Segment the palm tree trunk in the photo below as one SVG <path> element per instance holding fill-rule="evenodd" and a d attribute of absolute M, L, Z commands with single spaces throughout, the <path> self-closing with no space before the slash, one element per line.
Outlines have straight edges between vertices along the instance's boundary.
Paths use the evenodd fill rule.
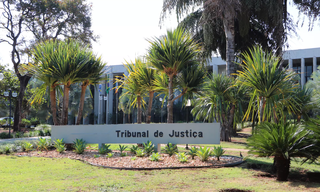
<path fill-rule="evenodd" d="M 89 84 L 89 82 L 87 79 L 81 86 L 80 104 L 79 105 L 78 113 L 76 125 L 79 125 L 82 118 L 84 104 L 85 96 L 86 89 Z"/>
<path fill-rule="evenodd" d="M 300 123 L 301 119 L 301 114 L 298 114 L 297 117 L 297 123 Z"/>
<path fill-rule="evenodd" d="M 235 42 L 234 37 L 235 39 L 234 21 L 233 17 L 230 15 L 226 14 L 225 18 L 223 20 L 224 29 L 226 38 L 226 68 L 227 74 L 228 76 L 232 76 L 235 72 L 235 66 L 234 62 L 235 56 Z"/>
<path fill-rule="evenodd" d="M 277 180 L 280 181 L 286 181 L 288 177 L 289 173 L 290 163 L 290 159 L 291 158 L 287 159 L 282 155 L 278 156 L 275 156 L 275 160 L 277 169 Z"/>
<path fill-rule="evenodd" d="M 259 122 L 263 122 L 264 118 L 263 119 L 265 106 L 266 105 L 266 101 L 264 97 L 261 97 L 260 102 L 259 106 L 260 104 L 260 117 Z"/>
<path fill-rule="evenodd" d="M 50 95 L 51 109 L 53 120 L 54 125 L 59 125 L 59 122 L 57 118 L 57 111 L 56 100 L 55 87 L 57 86 L 53 85 L 50 88 Z"/>
<path fill-rule="evenodd" d="M 141 124 L 142 120 L 141 122 L 141 96 L 138 96 L 137 99 L 138 108 L 137 111 L 138 109 L 137 114 L 138 112 L 137 119 L 137 123 L 140 124 Z"/>
<path fill-rule="evenodd" d="M 147 119 L 146 123 L 149 124 L 150 124 L 151 120 L 151 116 L 152 106 L 154 94 L 154 91 L 149 91 L 149 95 L 148 110 Z"/>
<path fill-rule="evenodd" d="M 68 84 L 64 85 L 64 89 L 63 104 L 62 120 L 63 123 L 61 124 L 66 125 L 68 124 L 68 113 L 69 97 L 70 83 L 66 83 Z"/>
<path fill-rule="evenodd" d="M 170 74 L 169 77 L 169 83 L 168 81 L 169 91 L 168 89 L 169 93 L 168 99 L 167 110 L 167 123 L 173 123 L 173 96 L 174 98 L 173 91 L 173 74 Z"/>

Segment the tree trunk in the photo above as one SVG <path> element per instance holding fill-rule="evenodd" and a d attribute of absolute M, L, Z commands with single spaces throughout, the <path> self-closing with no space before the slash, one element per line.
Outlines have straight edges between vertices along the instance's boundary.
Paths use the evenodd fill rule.
<path fill-rule="evenodd" d="M 301 119 L 301 114 L 298 114 L 297 117 L 297 123 L 300 123 Z"/>
<path fill-rule="evenodd" d="M 78 113 L 76 125 L 79 125 L 82 118 L 84 104 L 85 96 L 86 89 L 89 84 L 88 80 L 86 80 L 81 86 L 80 104 L 79 105 Z"/>
<path fill-rule="evenodd" d="M 263 115 L 264 117 L 264 111 L 266 103 L 266 101 L 264 97 L 261 97 L 260 100 L 259 104 L 260 106 L 260 117 L 259 122 L 263 122 L 264 120 Z"/>
<path fill-rule="evenodd" d="M 171 75 L 173 74 L 169 75 L 169 82 L 168 84 L 169 88 L 168 92 L 169 91 L 168 101 L 167 108 L 167 123 L 173 123 L 173 99 L 174 95 L 173 90 L 173 75 Z"/>
<path fill-rule="evenodd" d="M 138 108 L 137 111 L 138 109 L 137 114 L 138 112 L 137 117 L 137 123 L 140 124 L 141 124 L 142 120 L 141 122 L 141 115 L 142 117 L 141 112 L 141 96 L 138 96 L 137 99 Z"/>
<path fill-rule="evenodd" d="M 277 169 L 277 180 L 280 181 L 286 181 L 288 177 L 289 173 L 290 163 L 290 159 L 291 158 L 287 159 L 282 155 L 278 156 L 275 156 L 276 165 Z"/>
<path fill-rule="evenodd" d="M 148 110 L 147 119 L 146 123 L 149 124 L 150 124 L 151 120 L 152 105 L 153 101 L 154 93 L 154 91 L 150 91 L 149 93 L 149 97 Z"/>
<path fill-rule="evenodd" d="M 226 67 L 227 75 L 230 76 L 234 76 L 232 75 L 236 72 L 235 70 L 235 66 L 234 62 L 235 56 L 235 42 L 234 37 L 235 39 L 234 21 L 233 17 L 230 15 L 226 14 L 225 18 L 223 20 L 224 29 L 226 38 Z"/>
<path fill-rule="evenodd" d="M 57 111 L 56 100 L 55 87 L 53 84 L 50 88 L 50 95 L 51 109 L 53 120 L 54 125 L 59 125 L 59 122 L 57 118 Z"/>
<path fill-rule="evenodd" d="M 63 104 L 62 120 L 62 123 L 63 121 L 62 125 L 67 125 L 68 123 L 68 113 L 69 97 L 70 83 L 66 83 L 68 84 L 64 85 L 64 89 Z"/>
<path fill-rule="evenodd" d="M 29 76 L 23 75 L 25 76 L 18 76 L 20 84 L 20 87 L 18 96 L 16 102 L 15 110 L 14 115 L 14 120 L 13 131 L 15 132 L 20 131 L 20 126 L 22 110 L 23 99 L 27 85 L 31 77 Z"/>

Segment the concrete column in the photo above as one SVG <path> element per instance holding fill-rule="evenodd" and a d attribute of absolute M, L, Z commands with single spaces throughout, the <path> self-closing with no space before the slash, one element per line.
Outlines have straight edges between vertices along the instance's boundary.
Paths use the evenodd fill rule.
<path fill-rule="evenodd" d="M 305 69 L 305 59 L 303 58 L 301 58 L 301 86 L 303 87 L 305 84 L 305 72 L 306 74 Z"/>
<path fill-rule="evenodd" d="M 218 74 L 218 68 L 217 64 L 214 63 L 212 67 L 213 67 L 213 74 Z"/>
<path fill-rule="evenodd" d="M 113 108 L 113 95 L 114 91 L 113 86 L 113 76 L 114 78 L 112 71 L 111 72 L 109 75 L 109 86 L 110 88 L 108 96 L 107 105 L 107 115 L 106 113 L 107 118 L 107 122 L 109 122 L 106 124 L 111 124 L 113 123 L 109 121 L 109 119 L 110 115 L 108 114 L 112 114 L 113 110 L 112 112 Z"/>
<path fill-rule="evenodd" d="M 293 69 L 293 59 L 289 59 L 289 69 Z"/>
<path fill-rule="evenodd" d="M 313 57 L 313 71 L 314 73 L 317 69 L 317 58 L 315 57 Z"/>

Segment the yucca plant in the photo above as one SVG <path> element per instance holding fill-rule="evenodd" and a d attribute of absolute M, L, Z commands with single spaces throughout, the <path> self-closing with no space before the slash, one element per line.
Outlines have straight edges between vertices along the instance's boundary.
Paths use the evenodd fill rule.
<path fill-rule="evenodd" d="M 126 156 L 126 153 L 122 153 L 127 149 L 127 146 L 123 145 L 119 145 L 120 155 L 121 156 Z"/>
<path fill-rule="evenodd" d="M 75 153 L 80 154 L 82 154 L 84 151 L 86 147 L 86 142 L 82 139 L 77 139 L 72 143 L 74 143 Z"/>
<path fill-rule="evenodd" d="M 194 147 L 191 147 L 188 153 L 188 156 L 189 154 L 192 158 L 193 160 L 195 156 L 197 156 L 198 147 L 197 149 L 194 145 Z"/>
<path fill-rule="evenodd" d="M 314 146 L 314 141 L 309 137 L 310 131 L 303 126 L 298 124 L 282 123 L 277 124 L 268 122 L 264 122 L 257 126 L 256 134 L 249 138 L 248 139 L 248 145 L 250 149 L 249 153 L 261 156 L 274 156 L 274 159 L 277 170 L 277 180 L 281 181 L 285 181 L 288 177 L 291 159 L 295 157 L 304 157 L 307 159 L 312 158 L 312 150 Z"/>
<path fill-rule="evenodd" d="M 54 146 L 59 153 L 63 153 L 66 149 L 63 139 L 56 139 L 54 142 Z"/>
<path fill-rule="evenodd" d="M 188 161 L 188 159 L 185 153 L 176 153 L 177 157 L 179 161 L 179 162 L 184 163 Z"/>
<path fill-rule="evenodd" d="M 206 146 L 202 148 L 202 147 L 199 148 L 197 152 L 197 156 L 199 157 L 201 161 L 207 161 L 210 155 L 210 148 L 207 148 Z"/>
<path fill-rule="evenodd" d="M 220 146 L 216 147 L 215 145 L 214 148 L 212 151 L 213 155 L 216 156 L 218 161 L 220 161 L 220 157 L 225 153 L 225 150 Z"/>
<path fill-rule="evenodd" d="M 165 148 L 165 153 L 169 154 L 169 156 L 173 156 L 172 155 L 178 152 L 178 150 L 177 145 L 171 144 L 173 143 L 168 143 L 166 147 Z"/>
<path fill-rule="evenodd" d="M 139 146 L 137 145 L 132 145 L 132 147 L 130 149 L 131 153 L 136 154 L 136 152 L 139 148 Z"/>
<path fill-rule="evenodd" d="M 24 151 L 28 152 L 32 150 L 33 149 L 33 145 L 29 142 L 24 142 L 21 146 L 23 150 Z"/>
<path fill-rule="evenodd" d="M 145 155 L 144 150 L 143 150 L 139 148 L 139 149 L 136 150 L 136 156 L 139 157 L 144 157 Z"/>

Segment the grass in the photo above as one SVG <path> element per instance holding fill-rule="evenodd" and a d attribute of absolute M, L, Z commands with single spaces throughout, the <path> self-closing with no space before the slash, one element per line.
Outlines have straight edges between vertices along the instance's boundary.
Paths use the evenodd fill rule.
<path fill-rule="evenodd" d="M 314 191 L 320 189 L 320 183 L 304 182 L 288 182 L 278 183 L 274 178 L 262 177 L 256 176 L 264 172 L 248 169 L 246 163 L 239 167 L 227 168 L 193 169 L 169 170 L 139 171 L 126 171 L 107 169 L 91 166 L 79 161 L 68 159 L 57 159 L 30 157 L 21 157 L 0 155 L 0 163 L 7 166 L 0 166 L 0 191 L 121 191 L 199 191 L 219 191 L 220 189 L 233 188 L 260 191 Z M 258 159 L 249 159 L 248 162 L 258 161 L 270 165 L 271 159 L 260 158 Z M 312 165 L 312 169 L 320 171 L 320 167 Z"/>

